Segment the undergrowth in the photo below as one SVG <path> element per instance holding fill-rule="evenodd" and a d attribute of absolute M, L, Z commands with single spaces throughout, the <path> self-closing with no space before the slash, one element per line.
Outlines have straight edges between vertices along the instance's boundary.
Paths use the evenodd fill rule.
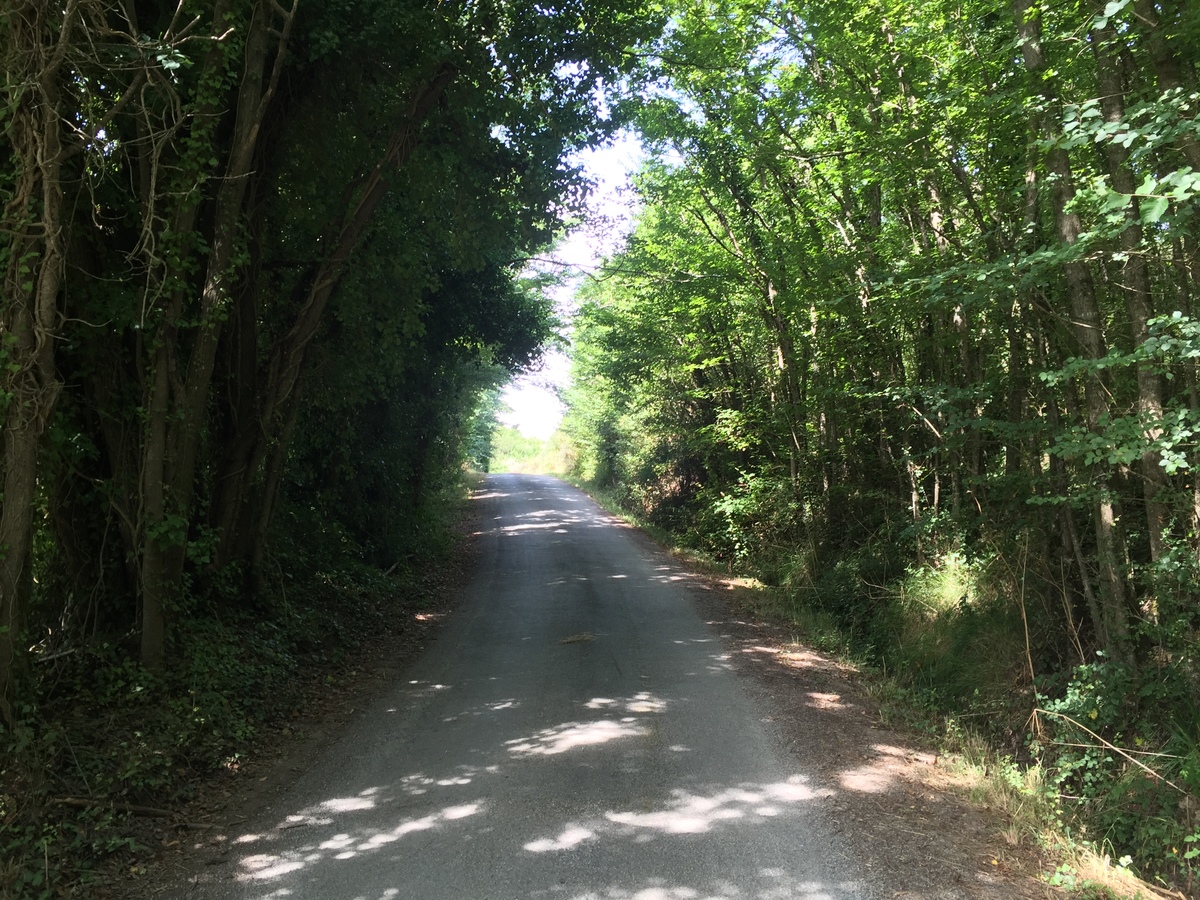
<path fill-rule="evenodd" d="M 1047 881 L 1092 896 L 1134 896 L 1147 890 L 1133 875 L 1172 889 L 1194 890 L 1198 877 L 1196 799 L 1200 792 L 1194 668 L 1177 653 L 1137 673 L 1077 643 L 1063 647 L 1051 640 L 1046 618 L 1065 613 L 1053 598 L 1031 588 L 1031 577 L 1018 577 L 1020 546 L 976 554 L 973 558 L 951 551 L 882 582 L 857 573 L 776 591 L 776 609 L 806 634 L 806 622 L 822 615 L 823 629 L 842 632 L 850 656 L 889 686 L 884 697 L 968 764 L 980 778 L 990 803 L 1012 815 L 1017 830 L 1063 861 Z M 871 611 L 867 618 L 844 618 L 847 594 Z"/>
<path fill-rule="evenodd" d="M 89 888 L 99 867 L 114 854 L 140 850 L 136 815 L 164 815 L 203 788 L 205 777 L 223 768 L 236 768 L 268 726 L 285 719 L 303 703 L 305 685 L 337 669 L 367 639 L 400 631 L 433 600 L 427 578 L 450 545 L 448 519 L 461 507 L 449 496 L 440 499 L 445 518 L 426 521 L 423 538 L 413 542 L 410 555 L 389 574 L 369 564 L 360 549 L 335 526 L 296 509 L 281 517 L 268 590 L 254 598 L 223 587 L 187 600 L 191 606 L 171 636 L 173 661 L 164 674 L 154 674 L 130 658 L 128 636 L 98 636 L 34 666 L 16 727 L 0 733 L 0 896 L 17 900 L 49 898 Z"/>

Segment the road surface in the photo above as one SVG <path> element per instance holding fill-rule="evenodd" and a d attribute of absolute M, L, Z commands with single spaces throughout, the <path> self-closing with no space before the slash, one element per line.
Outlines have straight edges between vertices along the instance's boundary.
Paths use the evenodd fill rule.
<path fill-rule="evenodd" d="M 770 711 L 759 707 L 734 672 L 719 640 L 691 604 L 684 571 L 576 490 L 547 476 L 488 475 L 475 500 L 481 510 L 478 569 L 465 598 L 439 637 L 392 693 L 367 712 L 261 821 L 244 826 L 223 866 L 212 868 L 188 896 L 218 900 L 404 900 L 622 900 L 856 900 L 884 895 L 875 891 L 835 837 L 827 794 L 763 724 Z"/>

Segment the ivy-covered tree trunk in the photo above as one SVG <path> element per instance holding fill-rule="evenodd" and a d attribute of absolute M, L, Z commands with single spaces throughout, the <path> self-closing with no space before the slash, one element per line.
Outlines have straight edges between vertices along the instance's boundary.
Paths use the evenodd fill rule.
<path fill-rule="evenodd" d="M 295 14 L 273 3 L 259 2 L 251 9 L 245 27 L 242 74 L 235 96 L 232 132 L 225 146 L 196 146 L 192 152 L 225 157 L 209 218 L 198 215 L 203 184 L 195 186 L 178 215 L 190 225 L 174 231 L 179 235 L 202 223 L 208 228 L 202 288 L 194 302 L 182 285 L 173 289 L 154 337 L 146 411 L 145 439 L 139 480 L 143 513 L 139 541 L 142 634 L 141 658 L 152 670 L 164 667 L 168 613 L 174 599 L 182 594 L 189 533 L 192 526 L 198 459 L 208 421 L 213 370 L 224 324 L 233 299 L 233 287 L 245 268 L 238 260 L 247 197 L 262 128 L 281 74 Z M 195 139 L 219 142 L 219 132 L 203 119 L 220 117 L 223 71 L 228 64 L 219 46 L 206 55 L 197 101 Z M 228 6 L 218 5 L 213 21 L 214 34 L 220 35 L 227 25 Z M 168 280 L 180 280 L 183 273 L 168 268 Z"/>
<path fill-rule="evenodd" d="M 65 220 L 62 169 L 65 152 L 59 80 L 79 24 L 80 4 L 74 0 L 56 12 L 38 2 L 22 3 L 8 11 L 2 52 L 5 93 L 4 145 L 11 151 L 12 191 L 3 212 L 0 248 L 4 263 L 3 308 L 0 312 L 0 363 L 4 363 L 0 387 L 0 411 L 3 415 L 3 494 L 0 509 L 0 717 L 10 726 L 14 721 L 15 681 L 24 663 L 22 645 L 30 583 L 30 556 L 39 454 L 43 436 L 61 390 L 55 362 L 55 346 L 61 321 L 60 296 L 65 264 L 68 224 Z"/>

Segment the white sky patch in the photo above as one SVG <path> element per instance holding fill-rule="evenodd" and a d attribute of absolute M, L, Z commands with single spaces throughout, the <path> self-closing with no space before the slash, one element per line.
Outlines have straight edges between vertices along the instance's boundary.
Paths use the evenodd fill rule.
<path fill-rule="evenodd" d="M 518 429 L 523 436 L 546 440 L 557 430 L 565 411 L 565 406 L 559 398 L 556 388 L 565 387 L 569 380 L 569 359 L 559 350 L 549 352 L 539 370 L 518 376 L 504 390 L 502 398 L 508 409 L 499 415 L 501 423 Z"/>
<path fill-rule="evenodd" d="M 598 266 L 602 259 L 620 249 L 631 228 L 636 207 L 630 177 L 640 166 L 645 156 L 639 138 L 633 133 L 622 133 L 611 144 L 579 154 L 585 173 L 596 185 L 589 199 L 587 220 L 569 233 L 549 254 L 550 263 L 544 264 L 552 271 L 567 270 L 570 277 L 554 291 L 553 298 L 560 316 L 567 320 L 573 312 L 573 297 L 579 281 Z M 546 439 L 558 428 L 565 410 L 559 394 L 570 382 L 570 361 L 564 352 L 553 350 L 548 352 L 541 368 L 514 379 L 501 395 L 511 411 L 500 416 L 500 422 L 518 429 L 527 437 Z"/>

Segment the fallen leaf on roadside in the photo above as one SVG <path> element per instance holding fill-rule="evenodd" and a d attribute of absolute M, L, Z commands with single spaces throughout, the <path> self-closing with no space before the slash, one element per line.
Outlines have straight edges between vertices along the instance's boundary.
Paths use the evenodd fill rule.
<path fill-rule="evenodd" d="M 581 633 L 569 636 L 559 641 L 560 644 L 580 643 L 593 641 L 595 637 L 592 633 L 586 632 Z"/>

